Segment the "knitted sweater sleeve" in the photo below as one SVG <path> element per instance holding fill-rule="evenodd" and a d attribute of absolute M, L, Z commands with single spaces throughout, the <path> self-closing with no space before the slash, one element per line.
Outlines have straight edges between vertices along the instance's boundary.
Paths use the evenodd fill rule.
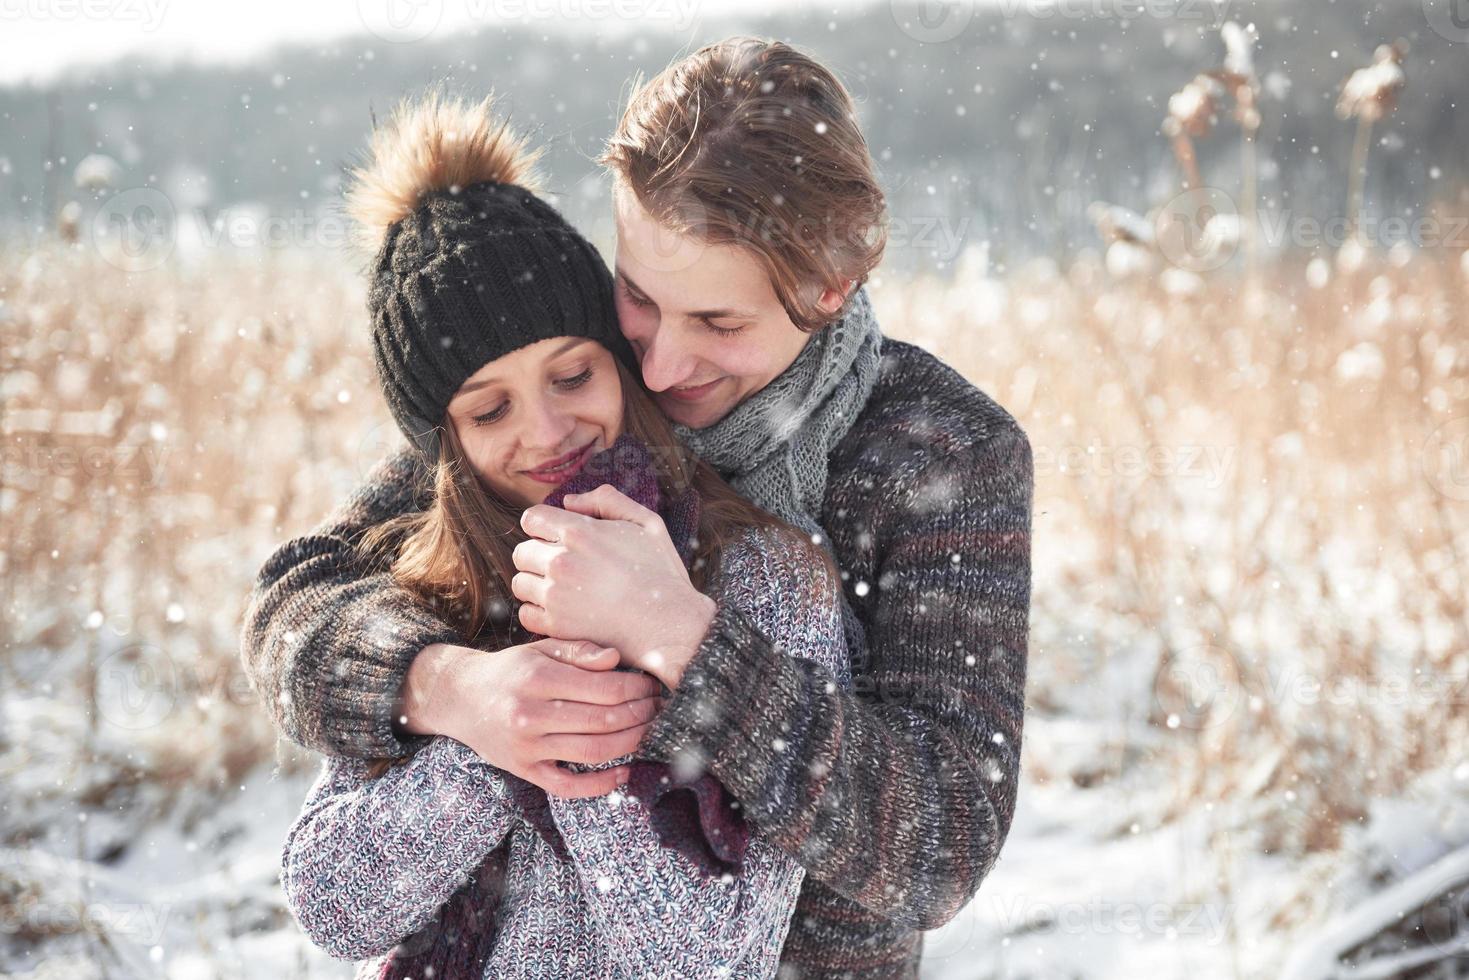
<path fill-rule="evenodd" d="M 587 901 L 609 947 L 629 977 L 692 977 L 726 975 L 773 975 L 805 872 L 760 831 L 752 832 L 739 874 L 723 878 L 704 876 L 680 851 L 660 845 L 643 804 L 633 797 L 568 800 L 552 797 L 553 814 L 575 862 Z M 723 554 L 718 585 L 720 600 L 738 609 L 788 656 L 813 662 L 829 675 L 846 681 L 848 675 L 835 579 L 823 566 L 784 536 L 763 530 L 747 533 Z"/>
<path fill-rule="evenodd" d="M 337 758 L 327 759 L 282 847 L 281 883 L 288 906 L 310 940 L 336 958 L 359 960 L 384 953 L 423 927 L 501 842 L 519 817 L 501 773 L 456 740 L 437 736 L 402 765 L 393 766 L 375 780 L 366 777 L 369 762 Z"/>
<path fill-rule="evenodd" d="M 428 737 L 401 732 L 393 726 L 394 709 L 411 661 L 424 647 L 437 642 L 462 643 L 460 633 L 383 571 L 373 572 L 358 561 L 354 545 L 360 533 L 399 514 L 424 509 L 428 501 L 422 457 L 406 443 L 375 466 L 349 498 L 318 527 L 277 547 L 260 569 L 245 613 L 240 652 L 247 677 L 279 729 L 293 741 L 324 754 L 360 758 L 402 756 L 427 743 Z"/>
<path fill-rule="evenodd" d="M 822 664 L 781 656 L 778 643 L 737 605 L 722 604 L 681 684 L 646 736 L 639 753 L 670 764 L 705 765 L 743 806 L 748 818 L 803 864 L 813 878 L 862 907 L 906 927 L 928 929 L 944 924 L 970 899 L 993 865 L 1010 826 L 1018 785 L 1029 605 L 1032 456 L 1028 440 L 1014 420 L 994 422 L 984 437 L 939 454 L 920 444 L 888 473 L 873 470 L 864 505 L 873 519 L 859 546 L 873 551 L 874 581 L 847 584 L 866 634 L 866 649 L 853 691 L 840 689 Z"/>

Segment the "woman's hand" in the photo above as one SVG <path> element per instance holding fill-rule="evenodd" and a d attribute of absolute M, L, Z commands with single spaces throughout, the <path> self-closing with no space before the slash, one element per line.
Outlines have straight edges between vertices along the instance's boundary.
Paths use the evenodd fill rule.
<path fill-rule="evenodd" d="M 578 774 L 557 766 L 558 761 L 598 765 L 634 752 L 659 706 L 658 682 L 642 674 L 614 670 L 620 660 L 617 652 L 584 642 L 545 639 L 492 652 L 437 643 L 422 650 L 410 667 L 400 703 L 402 724 L 412 732 L 446 735 L 465 744 L 487 762 L 539 786 L 556 797 L 575 798 L 604 795 L 627 781 L 627 766 Z"/>
<path fill-rule="evenodd" d="M 511 580 L 512 593 L 523 602 L 518 615 L 525 628 L 550 636 L 589 640 L 618 649 L 625 664 L 647 671 L 673 690 L 713 621 L 716 603 L 695 588 L 660 516 L 605 483 L 590 493 L 566 495 L 563 509 L 536 504 L 522 514 L 521 527 L 532 537 L 515 548 L 512 557 L 519 572 Z"/>

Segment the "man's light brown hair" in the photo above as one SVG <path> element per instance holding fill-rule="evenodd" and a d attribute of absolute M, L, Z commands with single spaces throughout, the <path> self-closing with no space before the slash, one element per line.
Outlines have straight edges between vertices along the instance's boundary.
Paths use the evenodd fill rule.
<path fill-rule="evenodd" d="M 825 288 L 845 293 L 864 282 L 880 260 L 886 242 L 885 205 L 867 145 L 855 118 L 853 100 L 841 82 L 816 60 L 781 42 L 735 36 L 710 45 L 676 62 L 636 89 L 600 160 L 661 226 L 712 244 L 733 244 L 751 251 L 766 268 L 775 292 L 794 323 L 805 332 L 817 329 L 841 316 L 817 306 Z"/>

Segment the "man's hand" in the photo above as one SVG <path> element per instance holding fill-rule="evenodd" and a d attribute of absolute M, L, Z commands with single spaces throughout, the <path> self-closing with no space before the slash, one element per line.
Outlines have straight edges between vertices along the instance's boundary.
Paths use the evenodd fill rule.
<path fill-rule="evenodd" d="M 400 724 L 410 732 L 447 735 L 467 745 L 488 762 L 562 798 L 600 797 L 627 781 L 627 766 L 579 774 L 559 767 L 557 761 L 597 765 L 634 752 L 658 707 L 659 682 L 645 674 L 612 670 L 620 663 L 617 651 L 586 642 L 546 639 L 493 652 L 442 644 L 427 647 L 414 659 L 404 686 Z"/>
<path fill-rule="evenodd" d="M 623 663 L 644 670 L 674 689 L 705 635 L 717 609 L 713 600 L 696 590 L 660 516 L 605 483 L 590 493 L 566 495 L 563 509 L 538 504 L 523 512 L 520 524 L 530 537 L 515 548 L 512 557 L 519 572 L 511 580 L 512 593 L 524 602 L 519 611 L 520 622 L 529 630 L 551 636 L 584 638 L 619 649 Z"/>

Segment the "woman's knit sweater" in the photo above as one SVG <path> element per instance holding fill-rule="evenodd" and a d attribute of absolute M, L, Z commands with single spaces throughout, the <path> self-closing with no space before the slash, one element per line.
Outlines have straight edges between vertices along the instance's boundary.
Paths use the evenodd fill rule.
<path fill-rule="evenodd" d="M 839 688 L 823 666 L 788 658 L 735 608 L 722 606 L 685 678 L 639 749 L 646 759 L 703 762 L 742 806 L 747 817 L 809 872 L 781 960 L 791 978 L 916 976 L 922 930 L 943 925 L 971 898 L 994 864 L 1010 828 L 1019 782 L 1031 581 L 1032 451 L 1026 435 L 1008 412 L 946 365 L 913 345 L 884 337 L 881 374 L 859 417 L 832 454 L 821 519 L 841 568 L 844 591 L 864 629 L 866 645 L 850 691 Z M 425 467 L 407 447 L 387 458 L 327 522 L 276 549 L 263 565 L 245 618 L 242 648 L 246 672 L 280 728 L 296 742 L 330 754 L 364 758 L 401 754 L 421 739 L 394 726 L 394 706 L 412 659 L 431 642 L 457 642 L 454 629 L 383 575 L 356 563 L 350 541 L 365 528 L 428 503 L 417 490 Z"/>
<path fill-rule="evenodd" d="M 327 761 L 284 845 L 282 881 L 289 907 L 312 940 L 335 956 L 360 960 L 380 956 L 421 929 L 497 848 L 505 850 L 502 882 L 493 917 L 494 945 L 482 976 L 512 978 L 773 977 L 804 871 L 758 831 L 752 834 L 738 873 L 709 877 L 679 850 L 661 845 L 642 800 L 620 793 L 579 801 L 550 797 L 550 812 L 570 860 L 562 861 L 521 812 L 503 774 L 453 738 L 435 737 L 404 763 L 368 780 L 367 761 L 337 757 Z M 724 553 L 712 591 L 795 658 L 808 658 L 847 682 L 835 585 L 798 545 L 771 530 L 745 531 Z M 375 975 L 381 960 L 370 960 L 358 975 Z"/>

